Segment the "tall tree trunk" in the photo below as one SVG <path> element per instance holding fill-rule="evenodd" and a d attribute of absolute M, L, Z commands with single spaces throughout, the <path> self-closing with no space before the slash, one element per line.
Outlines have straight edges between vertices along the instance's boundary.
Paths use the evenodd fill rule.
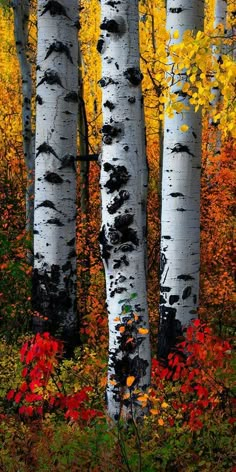
<path fill-rule="evenodd" d="M 227 7 L 227 0 L 215 0 L 214 13 L 214 28 L 218 28 L 216 27 L 220 24 L 224 25 L 224 29 L 226 26 Z"/>
<path fill-rule="evenodd" d="M 189 106 L 189 110 L 175 113 L 173 118 L 165 117 L 164 132 L 162 182 L 161 248 L 160 279 L 160 312 L 158 342 L 158 358 L 166 358 L 172 346 L 176 343 L 176 339 L 181 335 L 183 327 L 189 324 L 192 319 L 197 317 L 199 290 L 200 248 L 200 181 L 201 159 L 201 112 L 195 113 L 186 96 L 181 92 L 183 84 L 188 78 L 185 72 L 174 76 L 171 91 L 177 95 L 183 104 Z M 167 29 L 171 35 L 170 45 L 181 41 L 183 34 L 186 30 L 191 30 L 194 34 L 203 28 L 204 0 L 167 0 Z M 173 35 L 175 30 L 179 30 L 179 38 L 174 40 Z"/>
<path fill-rule="evenodd" d="M 109 356 L 107 398 L 109 416 L 116 420 L 122 416 L 126 417 L 133 413 L 138 416 L 139 410 L 136 406 L 133 390 L 136 387 L 144 390 L 150 382 L 150 352 L 146 284 L 145 258 L 146 250 L 146 212 L 147 166 L 145 152 L 143 105 L 140 85 L 142 77 L 139 67 L 138 16 L 138 1 L 121 0 L 120 2 L 109 2 L 101 0 L 102 12 L 101 36 L 98 42 L 98 49 L 102 55 L 102 78 L 100 82 L 103 92 L 102 97 L 103 113 L 101 174 L 102 212 L 102 225 L 100 235 L 101 251 L 104 264 L 106 281 L 107 307 L 109 318 Z M 130 386 L 131 396 L 124 401 L 123 395 L 129 391 L 128 386 Z"/>
<path fill-rule="evenodd" d="M 226 0 L 215 0 L 214 13 L 214 21 L 213 25 L 215 29 L 221 25 L 224 27 L 221 31 L 222 36 L 227 35 L 226 25 L 227 9 L 227 4 Z M 218 127 L 219 122 L 215 122 L 211 118 L 210 123 L 217 127 L 216 131 L 215 144 L 214 154 L 219 154 L 221 149 L 221 132 Z M 216 108 L 220 106 L 222 96 L 219 87 L 212 87 L 212 94 L 215 96 L 211 102 L 212 107 Z M 225 52 L 225 46 L 219 46 L 213 48 L 213 55 L 216 61 L 222 61 L 222 56 Z M 211 80 L 214 81 L 214 75 Z"/>
<path fill-rule="evenodd" d="M 79 312 L 80 317 L 86 316 L 87 312 L 87 304 L 90 282 L 90 265 L 89 242 L 89 194 L 89 171 L 90 167 L 89 156 L 89 146 L 88 127 L 84 97 L 82 67 L 82 54 L 79 46 L 78 63 L 79 93 L 78 115 L 79 121 L 78 125 L 79 135 L 79 144 L 80 156 L 87 156 L 87 158 L 80 161 L 80 205 L 81 225 L 80 229 L 81 249 L 79 257 L 78 255 L 80 270 L 79 278 L 80 280 Z"/>
<path fill-rule="evenodd" d="M 63 0 L 59 2 L 38 0 L 38 32 L 36 136 L 35 195 L 34 248 L 33 299 L 34 307 L 39 316 L 34 318 L 34 330 L 47 330 L 66 341 L 68 350 L 77 343 L 76 279 L 76 167 L 78 94 L 78 17 L 78 0 Z"/>
<path fill-rule="evenodd" d="M 13 8 L 14 16 L 14 32 L 17 54 L 20 66 L 22 85 L 22 123 L 23 145 L 23 149 L 27 175 L 26 206 L 26 231 L 33 234 L 34 206 L 34 142 L 32 134 L 32 115 L 31 111 L 32 97 L 32 84 L 31 67 L 30 62 L 27 56 L 28 48 L 28 23 L 30 11 L 30 0 L 13 0 L 11 3 Z"/>

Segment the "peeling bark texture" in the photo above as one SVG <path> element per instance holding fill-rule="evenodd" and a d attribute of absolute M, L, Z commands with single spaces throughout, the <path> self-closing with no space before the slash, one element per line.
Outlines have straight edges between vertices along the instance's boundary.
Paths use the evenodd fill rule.
<path fill-rule="evenodd" d="M 26 231 L 33 235 L 34 205 L 34 138 L 32 132 L 32 115 L 31 111 L 32 93 L 32 79 L 30 62 L 27 56 L 28 48 L 28 23 L 30 11 L 30 0 L 13 0 L 11 4 L 13 8 L 14 18 L 14 32 L 17 55 L 19 60 L 22 84 L 22 121 L 23 143 L 24 158 L 26 167 L 27 175 L 26 204 Z M 29 263 L 32 263 L 32 259 L 30 254 L 28 254 Z"/>
<path fill-rule="evenodd" d="M 125 0 L 111 2 L 101 0 L 102 13 L 100 47 L 102 58 L 102 77 L 100 81 L 103 97 L 103 126 L 102 131 L 103 141 L 101 163 L 102 227 L 100 235 L 101 252 L 104 264 L 106 281 L 107 305 L 109 320 L 109 356 L 107 398 L 109 416 L 116 421 L 121 417 L 127 418 L 133 413 L 138 417 L 141 413 L 134 395 L 124 401 L 123 394 L 127 391 L 126 380 L 128 376 L 135 376 L 134 386 L 144 391 L 150 382 L 150 350 L 148 317 L 146 291 L 146 211 L 147 167 L 145 151 L 145 135 L 140 83 L 142 79 L 139 63 L 138 16 L 138 0 L 129 1 Z M 147 334 L 140 334 L 139 327 L 146 329 Z M 132 298 L 132 293 L 137 295 Z"/>
<path fill-rule="evenodd" d="M 197 317 L 199 289 L 200 254 L 200 179 L 201 157 L 201 112 L 196 113 L 191 105 L 188 110 L 180 113 L 175 113 L 173 118 L 165 117 L 163 151 L 162 178 L 161 245 L 160 304 L 160 311 L 158 341 L 158 358 L 166 359 L 171 349 L 182 335 L 183 328 L 190 323 L 192 319 Z M 171 45 L 181 41 L 185 30 L 191 30 L 194 34 L 203 29 L 204 5 L 204 0 L 167 0 L 167 29 L 171 34 Z M 182 87 L 180 83 L 188 79 L 182 73 L 181 76 L 175 76 L 173 81 L 172 92 L 177 94 Z M 188 107 L 188 98 L 179 95 L 179 100 Z M 186 123 L 189 127 L 187 132 L 181 131 L 181 126 Z M 173 35 L 175 30 L 179 30 L 179 38 L 174 40 Z"/>
<path fill-rule="evenodd" d="M 75 163 L 77 147 L 77 131 L 78 49 L 77 30 L 74 26 L 78 13 L 78 0 L 65 0 L 45 2 L 45 0 L 38 0 L 38 40 L 37 63 L 37 92 L 40 97 L 37 101 L 36 118 L 36 144 L 35 195 L 34 247 L 35 259 L 33 277 L 33 306 L 36 313 L 33 322 L 34 331 L 42 331 L 46 330 L 65 341 L 66 350 L 67 354 L 71 353 L 74 346 L 78 344 L 76 302 L 76 248 L 75 244 L 76 224 L 76 180 Z"/>

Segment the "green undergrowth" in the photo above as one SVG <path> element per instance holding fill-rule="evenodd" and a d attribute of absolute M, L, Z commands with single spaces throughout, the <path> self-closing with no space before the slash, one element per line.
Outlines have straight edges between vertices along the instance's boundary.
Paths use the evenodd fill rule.
<path fill-rule="evenodd" d="M 2 418 L 0 434 L 1 445 L 0 460 L 0 470 L 4 472 L 34 472 L 38 471 L 63 472 L 84 472 L 88 471 L 95 472 L 150 472 L 159 471 L 174 472 L 222 471 L 234 471 L 233 465 L 236 459 L 236 446 L 232 426 L 223 421 L 216 425 L 209 423 L 199 432 L 190 433 L 182 428 L 159 427 L 150 419 L 146 419 L 143 425 L 138 427 L 138 438 L 136 429 L 133 425 L 127 426 L 121 425 L 112 428 L 105 420 L 97 420 L 88 427 L 82 428 L 78 426 L 60 421 L 55 421 L 51 417 L 39 422 L 22 422 L 17 417 L 11 416 L 6 418 Z"/>
<path fill-rule="evenodd" d="M 235 472 L 236 458 L 235 423 L 229 421 L 227 410 L 221 409 L 218 414 L 214 414 L 210 407 L 205 409 L 201 419 L 203 426 L 198 430 L 192 430 L 183 422 L 183 415 L 176 411 L 174 424 L 170 425 L 168 421 L 170 406 L 181 384 L 167 382 L 163 392 L 164 398 L 161 416 L 156 414 L 145 418 L 141 424 L 137 424 L 132 419 L 128 425 L 121 422 L 116 426 L 107 418 L 105 408 L 105 395 L 106 363 L 100 351 L 92 351 L 87 348 L 77 350 L 75 360 L 63 360 L 58 369 L 56 383 L 49 381 L 48 386 L 48 395 L 62 385 L 66 392 L 79 391 L 86 386 L 93 387 L 90 396 L 90 407 L 98 409 L 103 412 L 103 417 L 95 418 L 88 422 L 78 422 L 67 419 L 56 410 L 45 413 L 42 418 L 26 417 L 19 415 L 17 403 L 6 400 L 7 391 L 16 389 L 22 381 L 21 373 L 22 367 L 19 357 L 19 343 L 10 347 L 3 339 L 0 344 L 0 472 L 7 472 L 134 472 L 199 472 L 219 472 L 224 471 Z M 227 379 L 227 385 L 233 385 L 234 377 Z M 235 356 L 232 356 L 232 366 L 235 366 Z"/>

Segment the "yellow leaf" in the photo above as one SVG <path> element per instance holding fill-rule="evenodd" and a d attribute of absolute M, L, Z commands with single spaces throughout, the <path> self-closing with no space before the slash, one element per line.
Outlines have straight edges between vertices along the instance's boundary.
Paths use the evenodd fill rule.
<path fill-rule="evenodd" d="M 134 376 L 130 376 L 128 377 L 127 377 L 126 381 L 126 385 L 129 387 L 131 387 L 135 380 L 135 377 Z"/>
<path fill-rule="evenodd" d="M 189 127 L 188 125 L 184 124 L 180 127 L 180 129 L 183 133 L 184 132 L 188 131 Z"/>
<path fill-rule="evenodd" d="M 164 424 L 164 422 L 162 418 L 158 419 L 158 424 L 161 426 L 165 425 Z"/>
<path fill-rule="evenodd" d="M 179 31 L 177 30 L 175 30 L 173 34 L 173 38 L 176 39 L 180 38 L 179 37 Z"/>
<path fill-rule="evenodd" d="M 150 413 L 154 415 L 158 415 L 159 414 L 159 410 L 155 409 L 150 409 Z"/>
<path fill-rule="evenodd" d="M 114 319 L 115 322 L 120 321 L 120 317 L 117 317 L 115 318 Z"/>
<path fill-rule="evenodd" d="M 139 334 L 144 334 L 142 335 L 148 334 L 149 330 L 145 328 L 139 328 L 138 331 Z"/>
<path fill-rule="evenodd" d="M 166 407 L 167 409 L 169 405 L 165 402 L 164 401 L 161 405 L 161 407 L 165 409 Z"/>
<path fill-rule="evenodd" d="M 182 88 L 183 93 L 184 92 L 187 92 L 189 90 L 190 86 L 189 82 L 185 82 Z"/>

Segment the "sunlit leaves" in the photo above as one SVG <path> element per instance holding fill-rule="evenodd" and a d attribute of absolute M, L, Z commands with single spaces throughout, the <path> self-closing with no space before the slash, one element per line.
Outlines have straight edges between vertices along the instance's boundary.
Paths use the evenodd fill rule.
<path fill-rule="evenodd" d="M 131 387 L 133 384 L 135 380 L 135 377 L 133 376 L 129 376 L 128 378 L 127 376 L 126 383 L 127 387 Z"/>

